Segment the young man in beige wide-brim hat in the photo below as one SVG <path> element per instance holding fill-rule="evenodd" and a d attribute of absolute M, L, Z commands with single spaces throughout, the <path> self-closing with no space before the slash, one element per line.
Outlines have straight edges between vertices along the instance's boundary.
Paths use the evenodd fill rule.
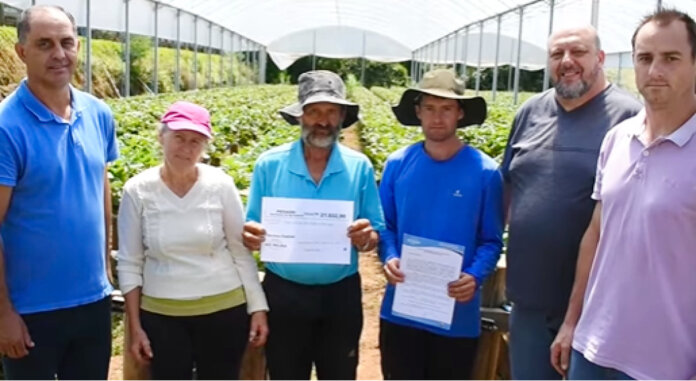
<path fill-rule="evenodd" d="M 502 209 L 502 180 L 494 160 L 459 139 L 456 134 L 457 128 L 483 123 L 486 116 L 486 103 L 481 97 L 469 98 L 463 95 L 463 83 L 452 71 L 439 69 L 426 73 L 419 87 L 406 90 L 399 104 L 392 109 L 401 124 L 422 127 L 425 140 L 403 148 L 390 155 L 386 163 L 380 187 L 380 193 L 387 228 L 381 233 L 380 250 L 388 283 L 382 306 L 380 341 L 384 379 L 470 379 L 480 333 L 480 287 L 485 279 L 494 269 L 502 247 L 503 214 Z M 420 251 L 425 254 L 445 250 L 463 256 L 459 279 L 438 279 L 443 289 L 428 297 L 448 296 L 454 300 L 453 313 L 440 319 L 404 314 L 393 310 L 396 285 L 418 276 L 399 269 L 403 245 L 429 246 L 437 249 Z"/>

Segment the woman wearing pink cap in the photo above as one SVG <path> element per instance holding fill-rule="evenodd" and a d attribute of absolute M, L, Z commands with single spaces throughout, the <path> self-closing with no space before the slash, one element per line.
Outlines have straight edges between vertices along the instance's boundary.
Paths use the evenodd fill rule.
<path fill-rule="evenodd" d="M 118 218 L 119 245 L 118 270 L 120 287 L 125 296 L 131 345 L 128 349 L 138 363 L 150 363 L 152 378 L 157 379 L 191 379 L 194 365 L 198 379 L 238 379 L 242 356 L 248 341 L 259 347 L 265 343 L 268 332 L 266 320 L 267 303 L 258 278 L 255 260 L 240 241 L 244 218 L 242 203 L 232 178 L 219 169 L 200 163 L 200 158 L 212 136 L 208 110 L 189 102 L 175 102 L 162 118 L 159 136 L 164 158 L 163 164 L 146 170 L 129 180 L 125 185 Z"/>

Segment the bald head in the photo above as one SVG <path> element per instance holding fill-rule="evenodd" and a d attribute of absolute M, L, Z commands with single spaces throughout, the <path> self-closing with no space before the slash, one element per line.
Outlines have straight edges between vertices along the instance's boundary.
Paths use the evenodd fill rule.
<path fill-rule="evenodd" d="M 31 29 L 31 23 L 33 18 L 38 15 L 46 16 L 54 18 L 65 18 L 70 22 L 73 28 L 75 36 L 77 36 L 77 28 L 74 17 L 62 7 L 53 5 L 35 5 L 24 10 L 21 14 L 17 24 L 17 37 L 20 44 L 26 43 L 27 37 Z"/>
<path fill-rule="evenodd" d="M 590 26 L 564 29 L 553 33 L 549 39 L 548 46 L 550 76 L 554 84 L 557 98 L 562 102 L 577 103 L 585 101 L 597 94 L 606 86 L 603 70 L 603 65 L 605 57 L 604 53 L 601 49 L 596 29 Z"/>
<path fill-rule="evenodd" d="M 548 42 L 549 52 L 552 44 L 557 40 L 572 37 L 579 38 L 588 44 L 592 44 L 597 51 L 601 50 L 601 43 L 596 29 L 592 25 L 587 25 L 587 26 L 563 29 L 555 32 L 549 37 Z"/>

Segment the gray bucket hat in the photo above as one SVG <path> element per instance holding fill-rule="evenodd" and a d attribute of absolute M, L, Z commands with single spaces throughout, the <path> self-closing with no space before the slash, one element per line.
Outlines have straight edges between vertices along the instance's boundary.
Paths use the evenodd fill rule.
<path fill-rule="evenodd" d="M 300 75 L 298 81 L 298 102 L 280 110 L 281 116 L 289 123 L 293 125 L 299 124 L 298 118 L 302 115 L 304 106 L 315 103 L 326 102 L 341 105 L 346 107 L 346 115 L 342 127 L 345 128 L 352 125 L 359 120 L 359 106 L 346 100 L 346 94 L 344 82 L 338 75 L 330 71 L 323 70 L 306 72 Z"/>
<path fill-rule="evenodd" d="M 481 97 L 466 97 L 463 95 L 465 87 L 463 81 L 457 78 L 455 73 L 451 70 L 445 69 L 435 69 L 425 74 L 418 87 L 408 89 L 404 92 L 398 105 L 392 107 L 393 112 L 400 123 L 409 126 L 419 126 L 422 124 L 416 114 L 415 102 L 419 94 L 426 94 L 444 98 L 458 100 L 464 112 L 464 117 L 458 123 L 458 128 L 476 124 L 482 124 L 487 115 L 487 108 L 485 100 Z"/>

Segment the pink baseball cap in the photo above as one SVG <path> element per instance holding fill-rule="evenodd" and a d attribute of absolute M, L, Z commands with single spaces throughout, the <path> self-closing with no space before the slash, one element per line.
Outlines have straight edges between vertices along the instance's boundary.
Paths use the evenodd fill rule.
<path fill-rule="evenodd" d="M 169 129 L 174 130 L 188 130 L 197 132 L 209 138 L 212 138 L 212 132 L 210 124 L 210 116 L 208 110 L 198 105 L 184 101 L 177 101 L 169 107 L 167 111 L 161 119 L 161 122 L 166 124 Z"/>

